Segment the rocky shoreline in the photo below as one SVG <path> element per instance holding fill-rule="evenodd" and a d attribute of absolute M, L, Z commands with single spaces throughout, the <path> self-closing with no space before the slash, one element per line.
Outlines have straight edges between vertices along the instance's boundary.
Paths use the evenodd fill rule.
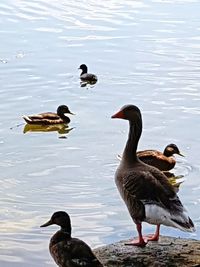
<path fill-rule="evenodd" d="M 112 244 L 95 249 L 94 252 L 105 267 L 200 267 L 200 241 L 192 239 L 187 239 L 170 237 L 166 236 L 161 236 L 159 242 L 149 242 L 145 248 L 141 248 L 130 246 L 124 245 L 131 240 L 125 240 Z"/>

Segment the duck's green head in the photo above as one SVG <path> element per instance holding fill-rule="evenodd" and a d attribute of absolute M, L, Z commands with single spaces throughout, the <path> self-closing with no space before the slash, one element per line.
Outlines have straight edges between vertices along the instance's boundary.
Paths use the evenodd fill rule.
<path fill-rule="evenodd" d="M 55 224 L 61 227 L 61 229 L 65 229 L 65 231 L 69 233 L 71 236 L 71 221 L 69 215 L 64 211 L 59 211 L 55 212 L 51 217 L 50 220 L 45 223 L 39 227 L 45 227 Z"/>
<path fill-rule="evenodd" d="M 177 154 L 184 157 L 184 155 L 180 153 L 179 148 L 178 149 L 177 145 L 173 144 L 168 144 L 170 145 L 167 145 L 164 151 L 164 155 L 169 156 L 167 157 L 174 155 L 172 154 Z"/>
<path fill-rule="evenodd" d="M 57 109 L 57 114 L 66 114 L 64 113 L 74 115 L 74 113 L 73 113 L 69 110 L 68 106 L 64 105 L 60 105 Z"/>
<path fill-rule="evenodd" d="M 88 71 L 88 69 L 86 65 L 85 64 L 81 64 L 79 67 L 79 69 L 83 70 L 82 71 L 82 74 L 85 73 L 89 72 Z"/>

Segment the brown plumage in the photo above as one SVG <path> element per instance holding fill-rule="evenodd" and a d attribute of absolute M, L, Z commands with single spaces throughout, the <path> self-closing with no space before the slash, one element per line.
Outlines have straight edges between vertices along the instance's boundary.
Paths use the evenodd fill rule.
<path fill-rule="evenodd" d="M 142 130 L 142 119 L 140 109 L 133 105 L 128 105 L 123 107 L 119 112 L 112 116 L 112 118 L 119 118 L 128 120 L 130 126 L 128 139 L 123 154 L 122 159 L 115 175 L 116 184 L 132 218 L 136 225 L 139 237 L 139 241 L 134 241 L 130 244 L 143 247 L 147 243 L 144 239 L 142 233 L 142 221 L 157 225 L 156 234 L 147 240 L 157 241 L 159 237 L 160 224 L 177 228 L 181 230 L 190 232 L 194 231 L 194 224 L 187 214 L 173 187 L 170 183 L 165 175 L 161 171 L 154 167 L 146 164 L 139 160 L 136 153 L 138 144 Z"/>
<path fill-rule="evenodd" d="M 175 144 L 170 144 L 166 146 L 163 153 L 159 151 L 155 150 L 150 150 L 138 151 L 137 154 L 138 158 L 142 161 L 147 164 L 155 167 L 162 171 L 168 171 L 175 167 L 176 161 L 175 157 L 172 156 L 175 154 L 179 154 L 177 155 L 183 156 L 180 152 L 178 148 Z"/>
<path fill-rule="evenodd" d="M 53 224 L 59 225 L 62 228 L 54 234 L 50 241 L 49 248 L 51 255 L 56 263 L 60 267 L 103 267 L 103 266 L 96 257 L 89 246 L 83 241 L 77 238 L 71 238 L 71 223 L 69 215 L 63 211 L 59 211 L 54 213 L 49 221 L 40 226 L 42 227 L 46 227 Z"/>
<path fill-rule="evenodd" d="M 45 125 L 62 124 L 66 124 L 70 122 L 69 116 L 68 118 L 65 114 L 65 113 L 74 115 L 73 114 L 69 109 L 68 107 L 64 105 L 60 105 L 57 109 L 57 113 L 49 112 L 42 113 L 38 114 L 29 115 L 27 116 L 23 116 L 23 119 L 29 124 L 36 124 Z"/>

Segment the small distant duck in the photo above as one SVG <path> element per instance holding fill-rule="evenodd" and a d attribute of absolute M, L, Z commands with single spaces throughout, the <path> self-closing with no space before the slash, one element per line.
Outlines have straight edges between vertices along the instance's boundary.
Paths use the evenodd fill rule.
<path fill-rule="evenodd" d="M 71 238 L 71 221 L 69 216 L 66 212 L 62 211 L 57 211 L 52 215 L 50 220 L 40 227 L 46 227 L 55 224 L 62 228 L 54 234 L 50 241 L 49 248 L 51 255 L 56 263 L 60 267 L 103 267 L 103 266 L 96 257 L 93 253 L 91 249 L 86 243 L 81 240 L 77 238 Z"/>
<path fill-rule="evenodd" d="M 88 68 L 85 64 L 81 64 L 83 65 L 80 65 L 79 69 L 83 70 L 82 71 L 80 75 L 80 79 L 85 82 L 94 83 L 98 82 L 96 81 L 98 80 L 96 75 L 94 74 L 88 73 Z"/>
<path fill-rule="evenodd" d="M 139 160 L 136 153 L 138 144 L 142 131 L 142 116 L 139 108 L 134 105 L 127 105 L 122 107 L 120 111 L 113 115 L 112 118 L 124 119 L 129 121 L 129 133 L 127 142 L 118 168 L 115 174 L 115 181 L 121 196 L 127 207 L 131 217 L 135 223 L 138 233 L 139 238 L 127 244 L 130 245 L 145 247 L 148 241 L 158 241 L 160 232 L 160 225 L 162 224 L 168 226 L 177 228 L 183 231 L 191 232 L 195 231 L 194 225 L 187 213 L 176 193 L 173 187 L 166 176 L 158 169 L 152 166 L 145 164 Z M 155 234 L 145 240 L 142 233 L 142 222 L 146 222 L 157 226 Z"/>
<path fill-rule="evenodd" d="M 49 112 L 44 113 L 36 114 L 25 116 L 23 116 L 23 119 L 27 122 L 25 123 L 32 124 L 48 125 L 59 124 L 66 124 L 70 122 L 70 118 L 65 115 L 65 113 L 74 115 L 69 109 L 66 105 L 60 105 L 57 109 L 57 113 Z"/>
<path fill-rule="evenodd" d="M 155 150 L 150 150 L 138 151 L 137 154 L 138 158 L 142 161 L 147 164 L 155 167 L 162 171 L 168 171 L 174 168 L 174 167 L 176 163 L 176 159 L 172 156 L 175 154 L 177 154 L 184 157 L 180 152 L 178 148 L 175 144 L 170 144 L 166 146 L 163 153 L 159 151 Z"/>

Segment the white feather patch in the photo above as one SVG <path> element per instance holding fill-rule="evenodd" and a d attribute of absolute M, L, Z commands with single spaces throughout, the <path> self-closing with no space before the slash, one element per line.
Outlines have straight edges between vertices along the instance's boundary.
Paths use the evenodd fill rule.
<path fill-rule="evenodd" d="M 177 228 L 183 231 L 187 231 L 192 232 L 195 230 L 192 228 L 186 228 L 181 225 L 180 225 L 176 222 L 184 223 L 189 222 L 189 218 L 185 212 L 182 213 L 172 214 L 167 210 L 155 204 L 145 204 L 145 211 L 146 217 L 144 221 L 148 223 L 158 225 L 158 224 L 162 224 L 166 226 L 169 226 Z M 173 221 L 174 218 L 177 221 Z"/>

